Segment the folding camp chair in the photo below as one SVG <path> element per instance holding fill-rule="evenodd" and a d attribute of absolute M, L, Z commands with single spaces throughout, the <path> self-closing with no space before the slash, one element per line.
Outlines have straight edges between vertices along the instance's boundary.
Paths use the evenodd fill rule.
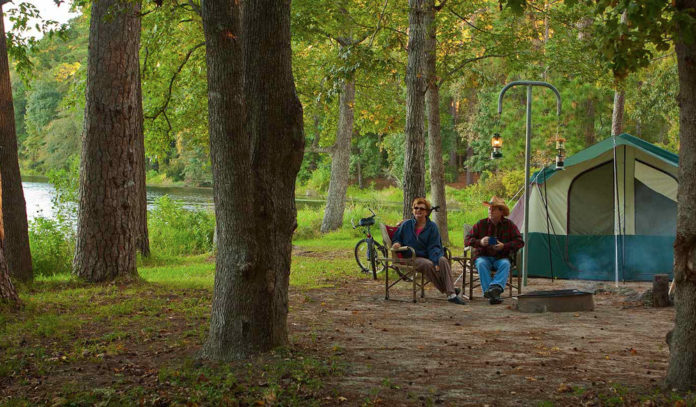
<path fill-rule="evenodd" d="M 468 272 L 469 284 L 469 299 L 473 299 L 473 289 L 480 286 L 480 278 L 473 259 L 474 255 L 474 248 L 466 246 L 461 257 L 453 257 L 452 260 L 458 262 L 462 267 L 462 271 L 455 284 L 461 279 L 462 283 L 462 293 L 466 292 L 466 281 Z M 521 275 L 517 268 L 517 252 L 515 251 L 510 253 L 510 261 L 511 265 L 508 279 L 509 297 L 513 297 L 513 289 L 517 291 L 517 295 L 521 294 L 522 287 L 521 282 Z M 464 241 L 472 226 L 465 224 L 463 228 L 464 236 Z M 492 273 L 495 274 L 496 269 L 492 269 Z"/>
<path fill-rule="evenodd" d="M 425 287 L 429 282 L 422 273 L 418 272 L 415 266 L 415 250 L 407 246 L 403 246 L 397 249 L 392 249 L 392 243 L 391 238 L 397 228 L 381 224 L 379 225 L 383 240 L 383 244 L 390 255 L 385 258 L 378 260 L 384 263 L 386 268 L 385 277 L 385 299 L 390 299 L 389 290 L 398 283 L 402 281 L 412 283 L 413 302 L 416 303 L 416 292 L 419 288 L 421 298 L 425 298 Z M 389 270 L 393 270 L 397 276 L 396 280 L 390 283 L 389 278 Z M 444 247 L 445 256 L 451 264 L 451 253 L 449 249 Z"/>

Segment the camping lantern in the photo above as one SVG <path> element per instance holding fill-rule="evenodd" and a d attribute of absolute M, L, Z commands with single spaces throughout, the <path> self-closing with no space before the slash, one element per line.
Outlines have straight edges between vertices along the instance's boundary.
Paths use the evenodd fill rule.
<path fill-rule="evenodd" d="M 561 138 L 560 138 L 556 140 L 556 148 L 557 152 L 556 159 L 556 169 L 558 170 L 562 170 L 564 169 L 565 153 L 565 139 Z"/>
<path fill-rule="evenodd" d="M 501 149 L 502 151 L 502 146 L 503 142 L 502 137 L 497 133 L 495 133 L 491 140 L 492 151 L 491 156 L 492 159 L 498 159 L 502 158 L 503 155 Z"/>

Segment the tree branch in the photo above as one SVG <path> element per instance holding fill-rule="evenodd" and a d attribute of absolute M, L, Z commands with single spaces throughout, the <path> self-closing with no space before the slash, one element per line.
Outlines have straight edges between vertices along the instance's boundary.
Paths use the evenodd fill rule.
<path fill-rule="evenodd" d="M 335 149 L 335 145 L 328 147 L 319 147 L 311 146 L 307 149 L 309 152 L 318 153 L 329 154 L 333 154 L 333 153 Z"/>
<path fill-rule="evenodd" d="M 469 23 L 468 19 L 463 16 L 462 16 L 455 11 L 450 7 L 446 8 L 454 15 L 471 27 L 483 33 L 490 35 L 499 35 L 499 34 L 481 29 L 470 22 Z"/>
<path fill-rule="evenodd" d="M 444 8 L 447 2 L 447 0 L 442 0 L 440 4 L 439 5 L 435 5 L 434 8 L 436 12 L 440 11 L 443 7 Z"/>
<path fill-rule="evenodd" d="M 446 73 L 448 78 L 462 69 L 470 63 L 489 58 L 500 58 L 508 56 L 512 54 L 490 54 L 488 55 L 483 55 L 479 57 L 471 58 L 465 60 L 458 66 L 452 70 Z M 445 79 L 444 77 L 438 82 L 438 86 L 440 86 L 444 83 Z"/>
<path fill-rule="evenodd" d="M 385 0 L 385 2 L 381 12 L 378 20 L 377 25 L 368 45 L 368 47 L 371 47 L 373 43 L 375 37 L 381 28 L 381 23 L 383 19 L 386 9 L 389 0 Z"/>
<path fill-rule="evenodd" d="M 154 115 L 150 116 L 145 116 L 145 118 L 154 120 L 161 114 L 165 113 L 172 96 L 173 84 L 176 78 L 183 68 L 195 50 L 205 45 L 205 42 L 201 42 L 190 49 L 182 62 L 179 66 L 177 70 L 171 78 L 170 81 L 167 94 L 164 105 L 156 111 Z"/>

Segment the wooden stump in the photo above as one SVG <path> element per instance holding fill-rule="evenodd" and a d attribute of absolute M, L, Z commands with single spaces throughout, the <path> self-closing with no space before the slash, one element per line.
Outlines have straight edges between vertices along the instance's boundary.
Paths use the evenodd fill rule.
<path fill-rule="evenodd" d="M 669 276 L 666 274 L 655 274 L 653 281 L 653 288 L 652 292 L 653 304 L 654 307 L 664 307 L 671 306 L 672 304 L 669 298 Z"/>

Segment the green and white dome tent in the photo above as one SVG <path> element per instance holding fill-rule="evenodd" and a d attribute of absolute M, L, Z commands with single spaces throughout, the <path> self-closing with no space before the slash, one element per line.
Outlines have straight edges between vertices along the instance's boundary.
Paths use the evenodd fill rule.
<path fill-rule="evenodd" d="M 596 280 L 649 281 L 654 274 L 664 273 L 672 275 L 673 259 L 673 244 L 676 232 L 678 156 L 670 152 L 629 134 L 624 134 L 614 137 L 610 137 L 567 158 L 564 171 L 547 167 L 531 176 L 529 236 L 525 238 L 529 253 L 528 276 Z M 523 230 L 524 200 L 520 199 L 509 217 Z"/>

